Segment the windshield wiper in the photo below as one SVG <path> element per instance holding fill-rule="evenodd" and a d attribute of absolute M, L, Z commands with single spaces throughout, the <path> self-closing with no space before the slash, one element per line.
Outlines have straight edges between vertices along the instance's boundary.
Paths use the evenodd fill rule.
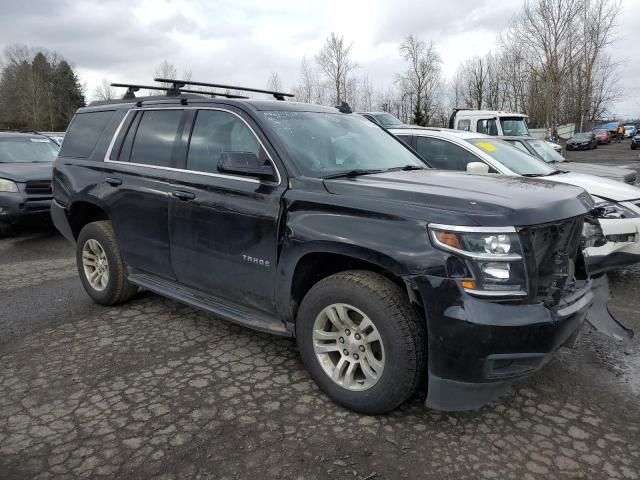
<path fill-rule="evenodd" d="M 530 174 L 522 174 L 521 176 L 533 178 L 534 177 L 541 177 L 546 175 L 544 174 L 536 173 L 532 173 Z"/>
<path fill-rule="evenodd" d="M 347 171 L 333 174 L 322 177 L 324 179 L 343 178 L 349 178 L 354 177 L 371 174 L 380 173 L 384 172 L 386 170 L 378 169 L 355 169 Z"/>
<path fill-rule="evenodd" d="M 386 170 L 387 171 L 404 171 L 423 170 L 427 168 L 416 165 L 410 165 L 408 164 L 403 166 L 397 167 L 393 167 Z"/>
<path fill-rule="evenodd" d="M 559 170 L 555 170 L 555 171 L 550 173 L 544 176 L 550 176 L 559 174 L 568 173 L 567 171 Z"/>

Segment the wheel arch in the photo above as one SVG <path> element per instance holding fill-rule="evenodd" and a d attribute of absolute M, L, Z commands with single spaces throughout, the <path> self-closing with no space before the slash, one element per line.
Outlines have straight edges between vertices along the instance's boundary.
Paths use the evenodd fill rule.
<path fill-rule="evenodd" d="M 67 218 L 72 232 L 75 239 L 77 239 L 80 232 L 84 226 L 94 221 L 109 220 L 109 216 L 105 205 L 102 204 L 93 200 L 84 199 L 80 199 L 73 202 L 69 207 Z"/>
<path fill-rule="evenodd" d="M 284 261 L 280 263 L 279 271 L 281 277 L 277 283 L 278 292 L 276 298 L 278 310 L 288 323 L 294 323 L 300 303 L 308 291 L 320 280 L 336 273 L 349 270 L 367 270 L 380 273 L 407 291 L 408 286 L 402 278 L 409 273 L 403 265 L 389 255 L 356 245 L 327 242 L 310 242 L 299 248 Z"/>

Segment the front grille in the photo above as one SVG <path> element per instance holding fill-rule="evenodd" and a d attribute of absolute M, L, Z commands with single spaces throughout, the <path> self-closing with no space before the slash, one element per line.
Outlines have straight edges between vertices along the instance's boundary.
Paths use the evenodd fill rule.
<path fill-rule="evenodd" d="M 531 301 L 542 302 L 551 307 L 557 305 L 562 297 L 571 292 L 575 287 L 576 260 L 580 246 L 584 217 L 580 216 L 558 222 L 521 228 L 519 232 L 525 258 L 529 283 L 529 297 Z"/>
<path fill-rule="evenodd" d="M 30 181 L 26 182 L 26 188 L 25 190 L 27 194 L 40 195 L 52 195 L 51 180 L 40 180 L 38 181 Z"/>

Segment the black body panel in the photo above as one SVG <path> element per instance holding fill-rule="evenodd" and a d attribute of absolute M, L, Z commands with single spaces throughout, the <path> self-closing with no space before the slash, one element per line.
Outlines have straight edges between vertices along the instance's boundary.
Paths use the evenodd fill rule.
<path fill-rule="evenodd" d="M 573 297 L 569 305 L 558 307 L 575 286 L 562 283 L 556 268 L 559 255 L 575 260 L 574 242 L 584 215 L 592 208 L 591 201 L 581 188 L 519 177 L 480 176 L 434 170 L 389 172 L 342 179 L 305 178 L 258 110 L 292 110 L 336 113 L 334 109 L 296 103 L 184 97 L 142 102 L 142 106 L 127 102 L 89 107 L 80 112 L 114 111 L 94 149 L 86 158 L 59 157 L 55 162 L 54 181 L 55 200 L 52 217 L 59 230 L 72 241 L 77 233 L 75 211 L 88 205 L 111 219 L 132 283 L 256 329 L 295 336 L 297 268 L 312 255 L 327 255 L 364 262 L 406 284 L 410 298 L 425 309 L 429 343 L 429 371 L 443 391 L 460 389 L 445 382 L 493 384 L 492 396 L 505 381 L 505 375 L 486 374 L 487 365 L 504 365 L 496 355 L 526 354 L 506 370 L 508 381 L 536 369 L 517 370 L 522 365 L 543 365 L 535 359 L 545 358 L 579 330 L 590 300 L 588 289 Z M 548 255 L 531 256 L 530 275 L 545 277 L 529 298 L 506 303 L 471 297 L 447 274 L 446 261 L 452 255 L 434 247 L 427 232 L 429 223 L 463 226 L 518 227 L 523 239 L 538 229 L 551 227 L 553 248 Z M 190 135 L 197 109 L 224 110 L 241 119 L 253 132 L 265 157 L 279 175 L 268 180 L 188 170 Z M 125 143 L 132 110 L 179 109 L 185 112 L 173 145 L 169 164 L 161 166 L 135 164 L 118 156 L 131 148 Z M 484 401 L 486 389 L 463 407 Z M 443 408 L 442 402 L 432 396 L 432 405 Z M 531 241 L 531 250 L 540 251 L 538 243 Z"/>

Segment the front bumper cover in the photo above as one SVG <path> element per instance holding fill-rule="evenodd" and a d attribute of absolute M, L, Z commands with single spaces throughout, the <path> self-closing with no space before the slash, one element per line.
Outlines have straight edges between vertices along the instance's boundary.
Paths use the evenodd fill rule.
<path fill-rule="evenodd" d="M 23 218 L 36 215 L 48 214 L 51 204 L 51 196 L 37 196 L 27 195 L 22 192 L 10 193 L 0 192 L 0 223 L 11 224 Z"/>
<path fill-rule="evenodd" d="M 573 295 L 570 302 L 553 310 L 541 304 L 506 303 L 493 302 L 472 297 L 459 289 L 456 283 L 449 279 L 438 277 L 422 276 L 411 278 L 411 282 L 418 290 L 425 306 L 428 336 L 428 368 L 429 376 L 426 406 L 440 410 L 453 411 L 477 409 L 504 393 L 513 382 L 530 375 L 544 366 L 561 346 L 571 346 L 579 334 L 593 299 L 589 283 Z"/>

